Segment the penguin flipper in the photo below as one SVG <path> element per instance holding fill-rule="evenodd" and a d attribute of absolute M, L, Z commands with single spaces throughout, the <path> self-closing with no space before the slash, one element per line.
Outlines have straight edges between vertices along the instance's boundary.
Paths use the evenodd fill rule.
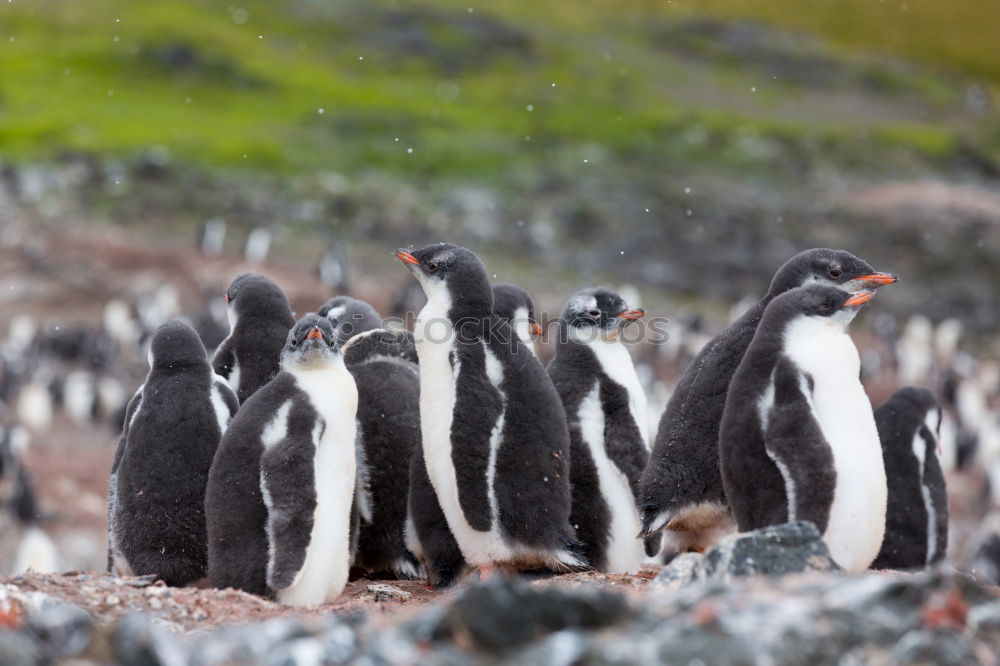
<path fill-rule="evenodd" d="M 268 516 L 266 527 L 268 541 L 267 584 L 273 590 L 283 590 L 293 585 L 302 569 L 310 542 L 316 505 L 314 472 L 312 463 L 315 444 L 309 436 L 297 435 L 289 430 L 285 438 L 267 450 L 261 458 L 260 486 Z"/>
<path fill-rule="evenodd" d="M 235 345 L 231 336 L 220 344 L 213 357 L 212 362 L 213 371 L 224 379 L 228 381 L 236 362 Z"/>
<path fill-rule="evenodd" d="M 813 522 L 821 533 L 826 529 L 836 481 L 832 451 L 813 416 L 811 378 L 801 371 L 788 359 L 784 357 L 774 367 L 774 404 L 768 412 L 764 440 L 766 453 L 778 467 L 785 482 L 785 489 L 788 502 L 788 521 L 806 520 Z"/>
<path fill-rule="evenodd" d="M 115 521 L 114 517 L 117 507 L 117 472 L 125 452 L 129 428 L 137 412 L 141 406 L 143 386 L 140 387 L 129 401 L 121 427 L 121 432 L 113 460 L 109 480 L 107 504 L 108 541 L 107 554 L 107 573 L 114 573 L 114 567 Z"/>
<path fill-rule="evenodd" d="M 486 353 L 483 345 L 477 341 L 470 344 L 460 344 L 457 349 L 459 369 L 456 385 L 456 395 L 475 396 L 475 410 L 463 401 L 455 401 L 451 428 L 452 448 L 452 460 L 456 475 L 459 504 L 468 523 L 474 529 L 487 532 L 491 529 L 493 521 L 487 477 L 492 437 L 499 435 L 495 431 L 504 410 L 502 395 L 491 381 L 486 369 Z"/>

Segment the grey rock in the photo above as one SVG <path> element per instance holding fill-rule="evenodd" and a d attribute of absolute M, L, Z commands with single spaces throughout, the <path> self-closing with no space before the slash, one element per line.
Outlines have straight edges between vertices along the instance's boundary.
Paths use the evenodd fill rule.
<path fill-rule="evenodd" d="M 116 655 L 121 666 L 187 666 L 187 650 L 185 644 L 178 638 L 156 624 L 143 614 L 133 613 L 124 617 L 114 631 L 113 642 Z"/>
<path fill-rule="evenodd" d="M 622 594 L 599 588 L 583 588 L 570 591 L 552 587 L 533 587 L 520 581 L 499 577 L 483 583 L 478 583 L 463 591 L 455 600 L 444 618 L 447 631 L 451 636 L 461 635 L 477 646 L 488 651 L 501 652 L 510 650 L 550 633 L 570 628 L 593 629 L 608 627 L 625 621 L 634 615 L 634 610 Z"/>
<path fill-rule="evenodd" d="M 279 647 L 287 643 L 312 637 L 312 632 L 301 622 L 293 618 L 279 617 L 254 625 L 228 627 L 208 633 L 198 638 L 191 647 L 191 666 L 214 666 L 237 663 L 261 663 L 279 653 Z"/>
<path fill-rule="evenodd" d="M 808 572 L 836 572 L 841 570 L 831 558 L 827 547 L 815 525 L 806 520 L 761 529 L 728 537 L 711 548 L 701 557 L 691 554 L 678 557 L 656 577 L 653 583 L 653 589 L 671 589 L 697 582 L 727 582 L 735 578 L 759 575 L 776 576 Z"/>
<path fill-rule="evenodd" d="M 1000 600 L 972 608 L 969 613 L 967 619 L 968 625 L 973 634 L 981 639 L 1000 646 Z"/>
<path fill-rule="evenodd" d="M 26 636 L 0 628 L 0 664 L 7 666 L 34 666 L 40 663 L 34 644 Z"/>
<path fill-rule="evenodd" d="M 982 663 L 977 658 L 967 637 L 957 633 L 948 631 L 931 631 L 922 630 L 911 632 L 903 636 L 889 654 L 890 664 L 901 666 L 978 666 Z"/>
<path fill-rule="evenodd" d="M 412 594 L 393 585 L 382 583 L 368 584 L 366 590 L 376 602 L 395 601 L 404 601 L 410 598 Z"/>
<path fill-rule="evenodd" d="M 46 658 L 68 658 L 77 656 L 85 650 L 90 643 L 93 632 L 93 620 L 87 612 L 74 605 L 48 601 L 30 612 L 25 621 L 24 632 L 37 644 L 40 655 Z"/>

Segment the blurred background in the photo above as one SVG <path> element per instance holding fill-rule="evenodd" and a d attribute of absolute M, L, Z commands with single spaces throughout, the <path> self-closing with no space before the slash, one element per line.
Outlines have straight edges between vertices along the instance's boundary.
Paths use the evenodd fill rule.
<path fill-rule="evenodd" d="M 680 372 L 706 340 L 763 293 L 775 269 L 796 251 L 817 246 L 843 247 L 902 279 L 881 293 L 854 326 L 869 394 L 876 405 L 904 382 L 932 386 L 946 406 L 943 458 L 952 482 L 952 561 L 1000 580 L 1000 419 L 998 397 L 1000 246 L 1000 3 L 971 0 L 758 0 L 403 1 L 13 0 L 0 3 L 0 489 L 5 508 L 0 524 L 0 573 L 16 570 L 51 536 L 57 569 L 103 568 L 106 482 L 123 406 L 146 374 L 144 341 L 169 317 L 185 316 L 196 324 L 210 350 L 227 334 L 222 292 L 233 276 L 250 269 L 268 274 L 286 289 L 300 315 L 340 292 L 367 299 L 387 317 L 419 309 L 421 295 L 389 250 L 444 239 L 476 249 L 497 281 L 516 281 L 533 294 L 544 322 L 555 318 L 571 292 L 600 282 L 618 289 L 654 316 L 670 318 L 670 341 L 633 346 L 655 422 Z"/>

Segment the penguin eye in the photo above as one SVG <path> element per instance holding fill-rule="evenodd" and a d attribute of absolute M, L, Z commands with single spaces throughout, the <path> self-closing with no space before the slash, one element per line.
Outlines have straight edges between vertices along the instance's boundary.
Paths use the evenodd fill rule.
<path fill-rule="evenodd" d="M 834 268 L 829 271 L 829 275 L 833 278 L 840 278 L 842 274 L 841 270 L 837 268 Z"/>
<path fill-rule="evenodd" d="M 437 262 L 432 260 L 426 263 L 426 266 L 429 272 L 436 272 L 439 266 Z"/>
<path fill-rule="evenodd" d="M 588 312 L 590 316 L 595 318 L 599 317 L 601 313 L 599 309 L 593 309 Z"/>

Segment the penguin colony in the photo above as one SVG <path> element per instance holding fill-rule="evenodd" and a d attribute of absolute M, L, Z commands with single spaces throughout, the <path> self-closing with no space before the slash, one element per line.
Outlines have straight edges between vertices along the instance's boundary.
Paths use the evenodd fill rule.
<path fill-rule="evenodd" d="M 907 386 L 874 412 L 860 382 L 861 360 L 846 327 L 879 288 L 897 280 L 844 250 L 813 249 L 796 255 L 778 269 L 765 296 L 697 354 L 681 378 L 652 438 L 646 416 L 648 399 L 621 333 L 646 313 L 605 287 L 580 290 L 568 300 L 560 318 L 555 357 L 546 369 L 534 353 L 533 338 L 541 333 L 530 296 L 516 285 L 491 285 L 483 262 L 469 249 L 443 243 L 395 253 L 427 298 L 411 332 L 384 328 L 379 313 L 363 301 L 340 295 L 296 322 L 282 289 L 261 274 L 240 275 L 226 292 L 230 331 L 210 362 L 193 328 L 175 321 L 164 325 L 152 336 L 149 376 L 128 405 L 109 486 L 109 569 L 118 574 L 154 574 L 170 583 L 233 587 L 298 606 L 331 602 L 342 592 L 351 571 L 449 584 L 468 573 L 583 570 L 635 572 L 648 557 L 662 553 L 704 549 L 723 534 L 796 520 L 814 521 L 839 565 L 852 572 L 875 566 L 918 569 L 940 561 L 947 548 L 947 502 L 937 446 L 942 412 L 931 391 Z"/>

